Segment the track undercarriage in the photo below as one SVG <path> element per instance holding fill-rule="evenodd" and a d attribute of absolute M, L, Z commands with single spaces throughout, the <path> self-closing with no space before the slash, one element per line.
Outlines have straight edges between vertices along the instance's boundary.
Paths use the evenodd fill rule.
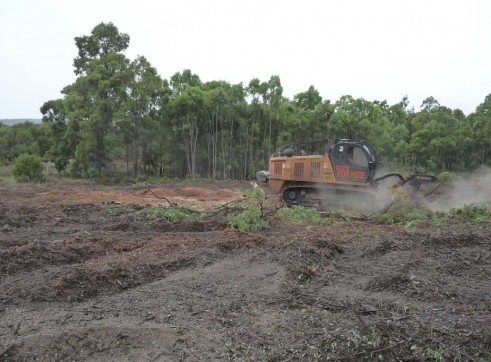
<path fill-rule="evenodd" d="M 377 203 L 377 199 L 375 190 L 366 189 L 362 189 L 355 187 L 340 187 L 339 185 L 301 184 L 297 184 L 286 188 L 283 192 L 282 199 L 290 206 L 298 205 L 308 207 L 314 207 L 319 209 L 340 208 L 348 208 L 360 210 L 365 210 L 374 208 Z"/>

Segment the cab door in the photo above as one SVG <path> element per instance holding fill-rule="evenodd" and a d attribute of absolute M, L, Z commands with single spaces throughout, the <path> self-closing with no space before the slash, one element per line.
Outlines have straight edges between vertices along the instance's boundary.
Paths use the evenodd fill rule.
<path fill-rule="evenodd" d="M 362 145 L 351 143 L 338 143 L 333 146 L 330 151 L 330 156 L 336 179 L 340 181 L 358 182 L 363 183 L 368 182 L 371 172 L 370 161 L 371 161 L 367 150 Z"/>

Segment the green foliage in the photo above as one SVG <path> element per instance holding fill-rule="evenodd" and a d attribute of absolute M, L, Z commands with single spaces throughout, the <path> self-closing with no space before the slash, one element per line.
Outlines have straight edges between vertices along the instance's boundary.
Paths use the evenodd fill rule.
<path fill-rule="evenodd" d="M 35 181 L 43 181 L 43 165 L 39 156 L 35 155 L 28 154 L 24 154 L 15 159 L 15 164 L 13 170 L 13 174 L 15 178 L 18 182 Z"/>
<path fill-rule="evenodd" d="M 299 205 L 291 207 L 284 207 L 277 210 L 277 216 L 283 219 L 286 219 L 296 224 L 300 224 L 304 222 L 318 222 L 321 220 L 321 216 L 319 212 L 314 208 L 307 208 Z"/>
<path fill-rule="evenodd" d="M 454 208 L 449 211 L 446 216 L 448 219 L 452 220 L 468 222 L 479 223 L 485 223 L 491 221 L 491 213 L 488 207 L 482 205 L 474 204 L 466 205 L 460 208 Z"/>
<path fill-rule="evenodd" d="M 436 349 L 429 348 L 429 347 L 425 350 L 415 345 L 414 345 L 410 348 L 413 353 L 421 358 L 423 358 L 424 357 L 426 361 L 437 362 L 441 362 L 445 361 L 445 356 L 444 351 L 440 348 Z"/>
<path fill-rule="evenodd" d="M 170 178 L 251 179 L 256 171 L 267 168 L 269 156 L 279 145 L 329 137 L 366 139 L 376 150 L 382 166 L 422 170 L 443 171 L 467 170 L 491 163 L 491 94 L 468 116 L 444 106 L 431 96 L 425 99 L 418 112 L 409 106 L 408 97 L 391 106 L 385 101 L 372 101 L 345 95 L 334 101 L 325 100 L 313 85 L 289 99 L 283 96 L 283 87 L 279 76 L 274 75 L 265 80 L 254 78 L 246 85 L 215 81 L 204 82 L 189 69 L 176 73 L 167 80 L 161 78 L 144 56 L 128 60 L 123 52 L 129 47 L 130 38 L 111 23 L 100 23 L 87 35 L 74 38 L 78 51 L 73 63 L 77 80 L 62 90 L 63 98 L 45 102 L 41 108 L 44 125 L 0 126 L 0 163 L 9 164 L 22 153 L 37 154 L 54 162 L 58 171 L 62 173 L 68 165 L 74 165 L 74 173 L 80 177 L 105 176 L 108 165 L 122 161 L 131 175 L 158 175 Z"/>
<path fill-rule="evenodd" d="M 491 213 L 489 205 L 483 205 L 477 204 L 465 205 L 459 208 L 453 208 L 446 213 L 441 211 L 437 212 L 433 212 L 427 208 L 419 206 L 413 203 L 404 191 L 400 189 L 400 192 L 396 193 L 394 201 L 385 212 L 377 216 L 377 221 L 390 224 L 402 224 L 409 228 L 413 228 L 423 223 L 440 223 L 449 221 L 453 221 L 477 223 L 486 223 L 491 221 Z"/>
<path fill-rule="evenodd" d="M 52 140 L 50 137 L 48 128 L 43 124 L 36 124 L 29 122 L 25 122 L 9 126 L 3 126 L 0 122 L 0 164 L 11 164 L 16 158 L 22 154 L 36 154 L 42 157 L 44 156 L 48 148 L 51 147 Z"/>
<path fill-rule="evenodd" d="M 425 353 L 425 357 L 426 357 L 428 361 L 441 362 L 443 362 L 445 359 L 443 351 L 441 349 L 435 350 L 428 348 Z"/>
<path fill-rule="evenodd" d="M 269 205 L 269 202 L 265 199 L 265 195 L 260 187 L 254 187 L 253 190 L 245 193 L 246 198 L 240 203 L 244 206 L 244 210 L 237 214 L 231 215 L 227 217 L 230 227 L 241 231 L 252 232 L 265 230 L 269 228 L 269 223 L 264 214 L 263 208 Z"/>
<path fill-rule="evenodd" d="M 360 356 L 359 360 L 362 361 L 377 361 L 375 360 L 384 361 L 384 356 L 376 351 L 381 348 L 382 342 L 382 338 L 376 329 L 372 327 L 370 330 L 365 333 L 359 333 L 355 331 L 351 331 L 350 335 L 348 339 L 348 347 L 354 352 L 352 353 Z"/>
<path fill-rule="evenodd" d="M 454 173 L 446 171 L 442 172 L 438 175 L 438 182 L 441 184 L 445 185 L 449 185 L 453 183 L 456 177 Z"/>
<path fill-rule="evenodd" d="M 201 213 L 190 209 L 179 207 L 159 208 L 161 207 L 146 207 L 137 211 L 136 214 L 137 216 L 152 220 L 155 219 L 165 219 L 172 222 L 185 219 L 189 219 L 196 218 L 203 215 Z"/>
<path fill-rule="evenodd" d="M 262 214 L 261 207 L 258 205 L 250 205 L 243 211 L 238 214 L 229 216 L 228 219 L 230 227 L 241 231 L 252 232 L 260 231 L 265 230 L 269 228 L 269 224 L 267 220 L 265 220 Z"/>
<path fill-rule="evenodd" d="M 420 223 L 432 220 L 434 216 L 433 212 L 427 208 L 421 207 L 412 202 L 406 192 L 402 189 L 395 193 L 395 199 L 385 212 L 377 216 L 377 221 L 390 224 L 404 224 L 407 228 L 412 228 L 416 226 Z"/>
<path fill-rule="evenodd" d="M 263 190 L 259 187 L 254 187 L 253 190 L 245 193 L 245 196 L 250 199 L 257 200 L 265 200 L 265 195 Z"/>

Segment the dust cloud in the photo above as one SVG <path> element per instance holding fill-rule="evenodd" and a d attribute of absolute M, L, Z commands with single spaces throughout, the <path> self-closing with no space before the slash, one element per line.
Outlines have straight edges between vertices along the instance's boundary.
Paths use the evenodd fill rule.
<path fill-rule="evenodd" d="M 491 168 L 487 167 L 482 167 L 469 175 L 457 176 L 457 178 L 447 186 L 442 185 L 438 191 L 434 200 L 428 200 L 426 206 L 435 211 L 447 211 L 452 208 L 458 208 L 465 205 L 476 204 L 484 204 L 491 207 Z"/>

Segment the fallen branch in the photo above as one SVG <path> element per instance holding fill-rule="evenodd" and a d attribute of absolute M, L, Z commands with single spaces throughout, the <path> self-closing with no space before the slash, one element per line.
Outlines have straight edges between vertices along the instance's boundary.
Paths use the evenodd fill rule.
<path fill-rule="evenodd" d="M 370 217 L 362 213 L 359 214 L 362 216 L 350 216 L 351 221 L 352 220 L 359 221 L 366 221 L 370 220 Z"/>
<path fill-rule="evenodd" d="M 147 262 L 146 261 L 146 265 L 151 275 L 155 278 L 157 277 L 153 271 L 150 267 L 149 263 Z"/>
<path fill-rule="evenodd" d="M 18 322 L 14 328 L 13 330 L 13 334 L 16 335 L 17 335 L 20 328 L 21 322 Z"/>
<path fill-rule="evenodd" d="M 90 276 L 86 273 L 85 272 L 81 272 L 81 276 L 82 275 L 95 286 L 99 286 L 97 282 Z"/>
<path fill-rule="evenodd" d="M 384 214 L 389 211 L 390 208 L 394 205 L 395 201 L 392 201 L 385 210 L 380 213 L 383 214 Z"/>
<path fill-rule="evenodd" d="M 353 312 L 357 318 L 360 323 L 360 324 L 362 327 L 362 331 L 365 332 L 369 330 L 367 323 L 364 320 L 359 312 L 360 311 L 356 308 L 355 308 L 353 304 L 350 304 L 350 308 Z"/>
<path fill-rule="evenodd" d="M 260 217 L 262 219 L 266 218 L 265 217 L 264 212 L 264 201 L 262 200 L 258 200 L 261 214 Z"/>
<path fill-rule="evenodd" d="M 430 196 L 432 194 L 439 188 L 440 184 L 436 184 L 438 185 L 430 191 L 423 196 L 425 197 Z"/>
<path fill-rule="evenodd" d="M 336 213 L 338 214 L 336 216 L 342 219 L 346 222 L 350 221 L 347 219 L 349 218 L 347 218 L 340 213 Z"/>
<path fill-rule="evenodd" d="M 217 208 L 213 211 L 208 214 L 211 215 L 215 215 L 223 211 L 232 211 L 241 210 L 245 209 L 241 207 L 230 208 L 229 205 L 243 200 L 233 200 L 229 202 L 225 204 L 224 204 Z"/>
<path fill-rule="evenodd" d="M 156 198 L 167 201 L 168 202 L 170 207 L 173 207 L 178 206 L 177 203 L 174 203 L 172 202 L 167 198 L 163 196 L 160 196 L 154 193 L 152 189 L 148 187 L 146 187 L 146 191 L 147 190 Z"/>
<path fill-rule="evenodd" d="M 320 304 L 323 309 L 328 310 L 344 310 L 348 308 L 349 307 L 337 304 L 331 303 L 321 302 Z"/>
<path fill-rule="evenodd" d="M 265 213 L 265 216 L 276 214 L 278 211 L 279 210 L 283 208 L 283 206 L 279 206 L 275 208 L 275 209 Z"/>

